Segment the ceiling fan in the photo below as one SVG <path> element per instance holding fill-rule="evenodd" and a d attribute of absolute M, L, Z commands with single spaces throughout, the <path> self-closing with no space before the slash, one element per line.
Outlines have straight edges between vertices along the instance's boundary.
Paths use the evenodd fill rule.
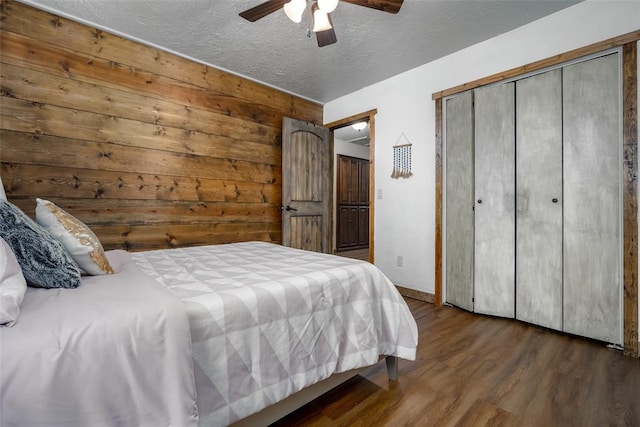
<path fill-rule="evenodd" d="M 304 12 L 308 7 L 310 10 L 310 28 L 307 34 L 310 36 L 311 31 L 315 32 L 318 45 L 320 47 L 326 46 L 337 42 L 337 37 L 332 22 L 330 13 L 334 11 L 338 5 L 340 0 L 269 0 L 238 14 L 252 23 L 282 8 L 290 19 L 294 22 L 300 23 Z M 399 11 L 404 0 L 341 0 L 345 2 L 394 14 Z"/>

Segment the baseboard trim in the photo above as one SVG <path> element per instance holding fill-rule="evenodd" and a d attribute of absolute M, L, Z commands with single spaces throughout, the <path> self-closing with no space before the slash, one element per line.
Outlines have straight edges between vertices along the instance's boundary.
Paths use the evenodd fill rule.
<path fill-rule="evenodd" d="M 430 293 L 425 292 L 407 288 L 401 286 L 395 285 L 401 295 L 410 298 L 426 302 L 434 304 L 435 300 L 435 295 Z"/>

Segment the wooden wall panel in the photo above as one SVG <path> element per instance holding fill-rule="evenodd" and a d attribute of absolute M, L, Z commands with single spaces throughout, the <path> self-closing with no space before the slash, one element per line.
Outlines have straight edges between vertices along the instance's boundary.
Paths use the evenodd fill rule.
<path fill-rule="evenodd" d="M 294 96 L 275 91 L 268 87 L 216 69 L 119 37 L 85 25 L 44 13 L 36 9 L 25 7 L 15 2 L 2 0 L 2 13 L 12 17 L 11 21 L 2 21 L 2 27 L 9 32 L 19 34 L 40 34 L 42 40 L 53 45 L 66 47 L 71 50 L 81 52 L 92 57 L 105 59 L 115 68 L 128 67 L 132 72 L 147 71 L 157 76 L 170 77 L 181 82 L 227 95 L 242 100 L 247 100 L 258 105 L 271 106 L 278 111 L 286 111 L 290 114 L 307 118 L 311 121 L 317 120 L 318 108 L 316 104 Z"/>
<path fill-rule="evenodd" d="M 280 204 L 282 196 L 281 147 L 282 117 L 289 117 L 322 125 L 322 106 L 246 79 L 51 14 L 11 0 L 0 0 L 0 171 L 9 200 L 33 217 L 36 196 L 53 201 L 91 226 L 106 247 L 137 250 L 254 240 L 281 242 Z"/>
<path fill-rule="evenodd" d="M 637 63 L 638 47 L 637 40 L 623 45 L 623 74 L 622 78 L 623 92 L 623 105 L 622 109 L 623 119 L 623 222 L 624 234 L 623 238 L 624 276 L 623 294 L 624 354 L 635 358 L 640 356 L 638 328 L 638 196 L 638 125 L 637 121 L 638 113 L 638 74 Z"/>

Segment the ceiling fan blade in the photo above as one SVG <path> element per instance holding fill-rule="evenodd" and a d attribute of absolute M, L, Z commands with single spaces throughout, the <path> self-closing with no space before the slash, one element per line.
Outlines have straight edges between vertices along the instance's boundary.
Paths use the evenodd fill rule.
<path fill-rule="evenodd" d="M 328 19 L 330 24 L 331 24 L 331 28 L 327 30 L 323 31 L 315 32 L 316 36 L 318 47 L 322 47 L 333 44 L 337 42 L 337 37 L 335 31 L 334 25 L 331 18 L 331 14 L 327 14 Z"/>
<path fill-rule="evenodd" d="M 344 2 L 349 3 L 382 11 L 394 14 L 398 13 L 402 5 L 404 0 L 343 0 Z"/>
<path fill-rule="evenodd" d="M 239 15 L 250 22 L 254 22 L 282 8 L 288 0 L 269 0 L 254 7 L 250 9 L 243 11 Z"/>

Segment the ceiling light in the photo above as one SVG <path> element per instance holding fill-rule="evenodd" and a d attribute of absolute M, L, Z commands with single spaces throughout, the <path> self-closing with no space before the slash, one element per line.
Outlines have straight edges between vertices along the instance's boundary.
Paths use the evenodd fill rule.
<path fill-rule="evenodd" d="M 313 27 L 313 32 L 318 32 L 330 30 L 332 27 L 330 21 L 329 23 L 329 18 L 326 12 L 320 10 L 316 2 L 314 2 L 312 6 L 314 26 Z"/>
<path fill-rule="evenodd" d="M 334 11 L 337 7 L 339 2 L 339 0 L 319 0 L 317 1 L 319 9 L 326 13 L 330 13 Z"/>
<path fill-rule="evenodd" d="M 367 122 L 363 121 L 364 122 L 359 122 L 352 124 L 352 128 L 358 131 L 360 131 L 367 127 Z"/>
<path fill-rule="evenodd" d="M 303 13 L 306 8 L 306 0 L 291 0 L 285 4 L 283 8 L 285 12 L 289 19 L 296 23 L 300 23 L 302 18 Z"/>

